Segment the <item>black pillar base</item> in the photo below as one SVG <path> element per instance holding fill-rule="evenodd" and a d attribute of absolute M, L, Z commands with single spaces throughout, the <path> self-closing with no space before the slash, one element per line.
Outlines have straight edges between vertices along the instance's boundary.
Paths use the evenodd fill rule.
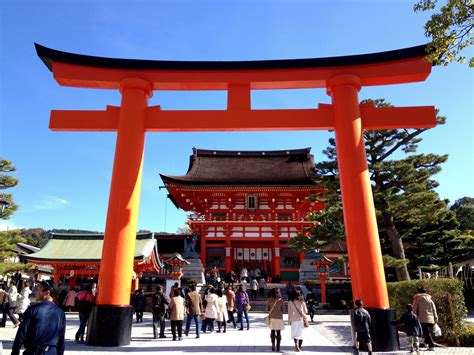
<path fill-rule="evenodd" d="M 371 316 L 371 324 L 370 331 L 372 342 L 372 349 L 374 352 L 395 351 L 399 350 L 399 344 L 397 327 L 391 325 L 391 321 L 396 320 L 395 309 L 385 309 L 367 308 L 367 310 Z M 366 344 L 360 344 L 360 350 L 367 350 Z M 351 324 L 352 322 L 352 311 L 351 313 Z"/>
<path fill-rule="evenodd" d="M 129 345 L 131 341 L 131 336 L 133 317 L 133 306 L 96 305 L 93 309 L 89 318 L 86 344 L 96 346 L 110 346 L 108 347 Z"/>

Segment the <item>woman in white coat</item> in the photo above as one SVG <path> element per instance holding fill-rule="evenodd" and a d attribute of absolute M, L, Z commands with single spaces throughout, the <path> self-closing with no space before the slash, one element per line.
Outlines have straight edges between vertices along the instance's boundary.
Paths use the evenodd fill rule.
<path fill-rule="evenodd" d="M 32 292 L 29 286 L 29 282 L 25 280 L 24 279 L 22 289 L 18 296 L 17 301 L 16 313 L 19 315 L 19 319 L 21 322 L 23 314 L 29 306 L 30 305 L 30 301 L 29 297 Z"/>
<path fill-rule="evenodd" d="M 202 323 L 202 333 L 206 333 L 209 324 L 210 332 L 214 332 L 214 321 L 218 315 L 218 297 L 216 294 L 216 290 L 212 287 L 210 287 L 208 292 L 205 297 L 207 304 L 205 310 L 205 318 Z"/>
<path fill-rule="evenodd" d="M 307 315 L 307 309 L 306 304 L 302 295 L 299 290 L 294 293 L 288 293 L 288 321 L 291 326 L 291 336 L 294 340 L 295 346 L 295 351 L 299 353 L 302 349 L 303 337 L 305 326 L 306 328 L 305 324 L 308 320 Z"/>
<path fill-rule="evenodd" d="M 218 331 L 216 332 L 220 333 L 221 331 L 221 327 L 223 327 L 223 331 L 225 334 L 226 330 L 227 300 L 226 296 L 224 296 L 222 289 L 217 289 L 216 294 L 218 297 L 217 303 L 218 305 L 218 312 L 217 319 Z"/>

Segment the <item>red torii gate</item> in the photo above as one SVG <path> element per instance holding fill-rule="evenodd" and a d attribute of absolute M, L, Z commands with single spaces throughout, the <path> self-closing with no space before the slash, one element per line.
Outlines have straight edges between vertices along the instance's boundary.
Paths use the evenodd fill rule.
<path fill-rule="evenodd" d="M 105 111 L 70 111 L 52 110 L 50 128 L 59 131 L 118 131 L 102 258 L 104 267 L 100 269 L 96 317 L 104 321 L 90 326 L 88 343 L 98 345 L 120 345 L 129 343 L 128 310 L 135 238 L 140 194 L 145 132 L 235 131 L 276 130 L 335 130 L 348 250 L 352 274 L 353 297 L 362 299 L 380 319 L 374 330 L 381 329 L 383 337 L 387 337 L 390 316 L 385 313 L 389 305 L 362 130 L 435 127 L 435 107 L 376 108 L 372 105 L 359 105 L 358 92 L 362 86 L 388 85 L 424 81 L 431 71 L 431 64 L 425 60 L 425 46 L 370 54 L 328 58 L 232 62 L 189 62 L 119 59 L 87 56 L 53 50 L 36 44 L 37 53 L 61 86 L 120 90 L 122 97 L 121 107 L 108 106 Z M 321 105 L 316 109 L 251 110 L 250 90 L 279 89 L 294 89 L 298 88 L 325 88 L 332 99 L 332 105 Z M 158 106 L 148 107 L 147 103 L 154 90 L 228 90 L 227 110 L 173 111 L 163 110 Z M 374 350 L 391 350 L 396 345 L 374 339 Z"/>

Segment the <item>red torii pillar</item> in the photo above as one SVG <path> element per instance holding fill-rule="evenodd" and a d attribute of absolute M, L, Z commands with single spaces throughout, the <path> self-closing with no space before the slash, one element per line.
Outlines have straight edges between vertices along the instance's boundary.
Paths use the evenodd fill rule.
<path fill-rule="evenodd" d="M 88 344 L 110 346 L 129 344 L 131 334 L 131 313 L 129 300 L 143 158 L 144 132 L 291 130 L 336 130 L 336 136 L 345 223 L 354 298 L 363 298 L 373 317 L 372 335 L 374 351 L 389 351 L 397 348 L 395 328 L 389 325 L 395 314 L 389 307 L 382 260 L 364 145 L 363 129 L 427 128 L 435 126 L 435 107 L 376 108 L 372 105 L 359 105 L 357 93 L 362 86 L 398 84 L 426 80 L 432 65 L 425 61 L 425 47 L 421 46 L 394 51 L 354 56 L 293 60 L 242 62 L 172 62 L 103 58 L 60 52 L 36 45 L 38 55 L 52 72 L 59 85 L 103 89 L 119 89 L 123 95 L 121 108 L 107 107 L 107 111 L 52 111 L 50 125 L 52 130 L 75 131 L 117 131 L 117 143 L 103 252 L 103 260 L 99 278 L 98 303 L 94 310 L 88 332 Z M 250 103 L 251 89 L 326 88 L 334 101 L 332 105 L 319 105 L 319 109 L 267 110 L 252 110 Z M 146 107 L 153 90 L 228 90 L 228 109 L 223 111 L 165 111 L 158 107 Z"/>

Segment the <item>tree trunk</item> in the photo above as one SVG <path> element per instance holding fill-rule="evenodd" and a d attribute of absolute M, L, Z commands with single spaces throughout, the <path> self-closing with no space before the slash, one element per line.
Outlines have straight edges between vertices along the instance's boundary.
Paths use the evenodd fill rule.
<path fill-rule="evenodd" d="M 389 238 L 392 247 L 393 257 L 400 259 L 405 259 L 405 255 L 403 243 L 399 233 L 394 224 L 392 215 L 387 213 L 382 213 L 384 224 L 385 230 Z M 404 265 L 396 268 L 397 280 L 400 281 L 410 280 L 410 276 L 408 272 L 407 265 Z"/>

